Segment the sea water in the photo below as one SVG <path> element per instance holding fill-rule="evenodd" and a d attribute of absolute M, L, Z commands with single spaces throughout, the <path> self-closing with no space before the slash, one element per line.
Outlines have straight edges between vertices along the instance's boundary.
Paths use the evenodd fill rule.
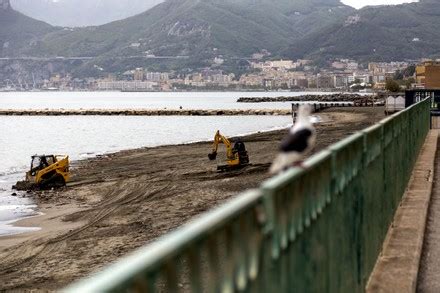
<path fill-rule="evenodd" d="M 150 92 L 132 93 L 110 92 L 9 92 L 5 93 L 0 93 L 0 109 L 92 109 L 179 109 L 179 108 L 196 110 L 205 109 L 291 109 L 291 102 L 251 103 L 236 103 L 237 99 L 241 97 L 277 97 L 281 96 L 290 97 L 312 94 L 322 95 L 334 93 L 308 92 L 202 92 Z"/>

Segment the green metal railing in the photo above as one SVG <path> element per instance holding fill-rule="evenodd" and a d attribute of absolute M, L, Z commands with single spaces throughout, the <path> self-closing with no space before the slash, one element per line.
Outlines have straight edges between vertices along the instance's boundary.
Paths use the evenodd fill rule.
<path fill-rule="evenodd" d="M 66 292 L 229 292 L 241 291 L 252 292 L 362 292 L 379 254 L 387 231 L 409 180 L 413 167 L 430 127 L 430 101 L 425 100 L 381 122 L 334 145 L 306 161 L 304 169 L 293 169 L 263 184 L 262 188 L 242 194 L 219 208 L 204 215 L 185 226 L 113 265 L 101 273 L 67 288 Z"/>

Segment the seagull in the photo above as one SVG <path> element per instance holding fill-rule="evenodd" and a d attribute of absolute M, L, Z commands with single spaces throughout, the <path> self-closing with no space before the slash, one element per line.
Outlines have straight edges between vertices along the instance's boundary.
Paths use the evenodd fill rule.
<path fill-rule="evenodd" d="M 270 169 L 270 174 L 276 174 L 286 170 L 291 167 L 300 166 L 302 165 L 302 161 L 307 153 L 313 148 L 316 142 L 316 133 L 311 120 L 311 108 L 308 104 L 299 106 L 297 120 L 294 126 L 290 129 L 289 134 L 285 137 L 280 146 L 280 152 L 274 161 Z"/>

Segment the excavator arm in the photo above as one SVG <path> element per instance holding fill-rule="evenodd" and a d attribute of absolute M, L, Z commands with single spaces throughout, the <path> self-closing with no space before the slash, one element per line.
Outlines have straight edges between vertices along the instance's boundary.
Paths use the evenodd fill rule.
<path fill-rule="evenodd" d="M 215 160 L 217 156 L 218 148 L 220 143 L 222 143 L 225 145 L 227 153 L 227 158 L 230 159 L 234 159 L 235 157 L 233 152 L 233 148 L 231 142 L 224 136 L 220 134 L 220 131 L 217 131 L 215 136 L 214 138 L 214 142 L 212 148 L 212 153 L 208 154 L 208 156 L 210 160 Z"/>

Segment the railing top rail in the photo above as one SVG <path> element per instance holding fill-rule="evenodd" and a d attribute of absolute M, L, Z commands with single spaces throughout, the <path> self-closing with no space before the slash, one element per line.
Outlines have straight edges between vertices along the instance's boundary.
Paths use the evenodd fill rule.
<path fill-rule="evenodd" d="M 318 165 L 323 161 L 331 157 L 331 151 L 326 149 L 308 158 L 303 164 L 303 168 L 293 168 L 290 170 L 272 178 L 267 180 L 262 184 L 262 188 L 265 189 L 281 188 L 293 180 L 293 179 L 298 177 L 305 173 L 309 170 Z"/>
<path fill-rule="evenodd" d="M 70 287 L 66 288 L 63 292 L 107 292 L 118 285 L 127 281 L 134 276 L 154 270 L 154 268 L 161 264 L 164 259 L 169 259 L 178 254 L 188 246 L 199 241 L 202 236 L 212 232 L 226 222 L 230 221 L 244 210 L 253 206 L 263 197 L 262 193 L 258 190 L 251 190 L 236 197 L 214 210 L 205 213 L 191 221 L 175 231 L 165 235 L 154 242 L 121 259 L 117 264 L 111 266 L 107 269 Z"/>

